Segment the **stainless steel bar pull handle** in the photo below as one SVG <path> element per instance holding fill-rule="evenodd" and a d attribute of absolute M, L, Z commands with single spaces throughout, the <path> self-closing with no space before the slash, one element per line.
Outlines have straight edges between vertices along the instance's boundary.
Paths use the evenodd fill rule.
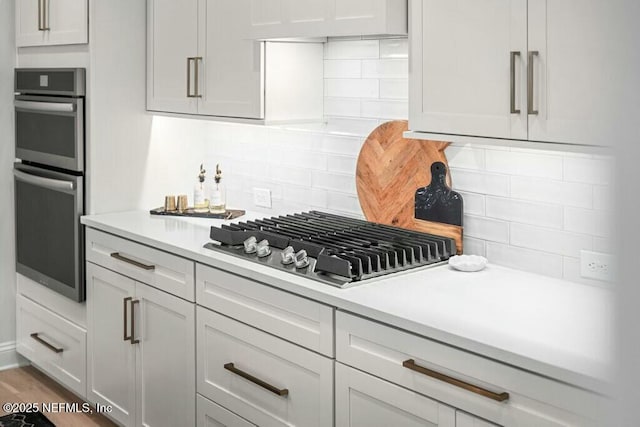
<path fill-rule="evenodd" d="M 131 314 L 131 332 L 130 341 L 132 345 L 140 342 L 140 340 L 136 339 L 135 336 L 135 305 L 139 304 L 140 300 L 131 300 L 130 304 Z"/>
<path fill-rule="evenodd" d="M 30 336 L 35 340 L 43 345 L 50 350 L 55 353 L 62 353 L 63 349 L 62 348 L 58 348 L 49 343 L 43 339 L 39 337 L 39 333 L 31 333 Z"/>
<path fill-rule="evenodd" d="M 14 105 L 17 109 L 30 111 L 47 112 L 74 112 L 76 109 L 76 105 L 73 103 L 57 102 L 42 102 L 34 101 L 14 100 Z"/>
<path fill-rule="evenodd" d="M 50 30 L 49 25 L 49 0 L 38 0 L 38 31 L 46 31 Z"/>
<path fill-rule="evenodd" d="M 50 5 L 49 0 L 42 0 L 44 5 L 43 10 L 43 30 L 48 31 L 50 30 L 49 23 L 50 9 Z"/>
<path fill-rule="evenodd" d="M 224 364 L 224 368 L 241 377 L 279 396 L 288 396 L 289 392 L 288 389 L 280 389 L 241 370 L 235 367 L 233 362 Z"/>
<path fill-rule="evenodd" d="M 38 29 L 39 31 L 43 31 L 44 29 L 43 16 L 43 0 L 38 0 Z"/>
<path fill-rule="evenodd" d="M 508 392 L 496 393 L 446 375 L 421 366 L 417 365 L 413 359 L 403 361 L 402 366 L 414 371 L 430 377 L 461 388 L 466 390 L 500 402 L 506 401 L 510 398 Z"/>
<path fill-rule="evenodd" d="M 54 179 L 31 174 L 20 171 L 14 168 L 13 173 L 16 178 L 17 179 L 27 183 L 31 184 L 45 188 L 56 191 L 60 191 L 70 193 L 74 191 L 74 182 Z"/>
<path fill-rule="evenodd" d="M 520 114 L 521 110 L 516 107 L 516 81 L 515 74 L 516 62 L 516 58 L 520 58 L 520 51 L 511 51 L 510 54 L 510 114 Z"/>
<path fill-rule="evenodd" d="M 199 66 L 198 61 L 202 61 L 202 57 L 187 57 L 187 97 L 192 98 L 201 98 L 202 96 L 199 92 Z M 191 76 L 192 74 L 191 67 L 193 63 L 194 69 L 193 73 L 194 77 L 194 87 L 192 92 Z"/>
<path fill-rule="evenodd" d="M 111 257 L 135 266 L 142 269 L 150 271 L 155 269 L 155 266 L 153 265 L 144 264 L 126 257 L 117 252 L 115 252 L 110 254 Z"/>
<path fill-rule="evenodd" d="M 124 330 L 123 335 L 123 340 L 126 341 L 131 340 L 132 334 L 128 335 L 127 332 L 128 321 L 127 310 L 127 303 L 132 300 L 132 297 L 127 297 L 123 299 L 123 325 Z"/>
<path fill-rule="evenodd" d="M 539 56 L 539 51 L 529 51 L 528 55 L 527 78 L 527 106 L 528 114 L 535 115 L 539 114 L 538 110 L 534 109 L 534 58 Z"/>

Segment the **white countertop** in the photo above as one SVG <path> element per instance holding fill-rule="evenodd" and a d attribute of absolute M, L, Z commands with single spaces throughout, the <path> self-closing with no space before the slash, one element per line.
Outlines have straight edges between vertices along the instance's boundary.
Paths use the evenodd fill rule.
<path fill-rule="evenodd" d="M 138 211 L 85 216 L 81 221 L 85 225 L 266 283 L 273 286 L 494 359 L 580 387 L 600 392 L 607 391 L 614 343 L 613 324 L 614 294 L 604 289 L 555 279 L 490 264 L 484 271 L 473 273 L 458 272 L 444 265 L 372 280 L 348 289 L 340 289 L 202 247 L 209 241 L 210 226 L 232 221 L 160 216 L 153 216 L 146 212 Z M 266 215 L 248 213 L 237 221 L 262 217 Z"/>

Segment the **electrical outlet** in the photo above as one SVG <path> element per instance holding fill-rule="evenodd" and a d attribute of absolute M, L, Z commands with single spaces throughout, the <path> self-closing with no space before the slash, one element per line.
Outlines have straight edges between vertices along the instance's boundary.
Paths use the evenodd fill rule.
<path fill-rule="evenodd" d="M 254 203 L 256 206 L 270 208 L 272 207 L 271 193 L 271 189 L 258 188 L 254 188 L 253 191 L 254 199 Z"/>
<path fill-rule="evenodd" d="M 613 277 L 613 255 L 583 250 L 580 253 L 581 277 L 586 278 L 604 281 L 612 281 Z"/>

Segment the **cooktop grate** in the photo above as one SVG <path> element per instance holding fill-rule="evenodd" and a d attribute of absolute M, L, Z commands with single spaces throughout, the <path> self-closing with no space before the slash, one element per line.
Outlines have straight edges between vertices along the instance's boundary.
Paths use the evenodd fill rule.
<path fill-rule="evenodd" d="M 335 285 L 343 287 L 347 283 L 355 282 L 378 276 L 437 263 L 446 260 L 456 253 L 455 241 L 449 238 L 370 222 L 323 212 L 312 211 L 242 222 L 211 228 L 210 237 L 220 244 L 207 243 L 206 247 L 236 255 Z M 244 242 L 252 237 L 258 242 L 267 241 L 270 248 L 274 248 L 267 256 L 246 253 Z M 308 265 L 300 268 L 283 264 L 285 257 L 281 252 L 294 252 L 297 256 L 302 250 L 310 259 Z"/>

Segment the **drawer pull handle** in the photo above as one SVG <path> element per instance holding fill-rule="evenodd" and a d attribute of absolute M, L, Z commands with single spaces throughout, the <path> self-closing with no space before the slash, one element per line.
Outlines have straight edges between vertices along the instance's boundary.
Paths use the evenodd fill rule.
<path fill-rule="evenodd" d="M 289 392 L 288 389 L 279 389 L 241 370 L 236 368 L 233 363 L 227 363 L 223 365 L 225 369 L 260 386 L 277 395 L 282 396 L 288 396 Z"/>
<path fill-rule="evenodd" d="M 508 392 L 496 393 L 468 383 L 429 369 L 421 366 L 417 365 L 413 359 L 403 361 L 402 366 L 409 369 L 458 387 L 500 402 L 506 401 L 510 398 Z"/>
<path fill-rule="evenodd" d="M 126 257 L 117 252 L 115 252 L 110 254 L 110 256 L 116 259 L 130 264 L 142 269 L 150 271 L 155 269 L 155 266 L 153 265 L 144 264 Z"/>
<path fill-rule="evenodd" d="M 127 302 L 132 300 L 132 297 L 125 297 L 127 298 L 123 298 L 123 323 L 124 327 L 123 340 L 126 341 L 131 340 L 132 336 L 127 334 L 128 317 L 127 314 Z"/>
<path fill-rule="evenodd" d="M 63 349 L 62 348 L 58 348 L 49 343 L 43 339 L 39 337 L 39 333 L 31 333 L 30 336 L 38 342 L 40 343 L 50 350 L 56 353 L 62 353 Z"/>

